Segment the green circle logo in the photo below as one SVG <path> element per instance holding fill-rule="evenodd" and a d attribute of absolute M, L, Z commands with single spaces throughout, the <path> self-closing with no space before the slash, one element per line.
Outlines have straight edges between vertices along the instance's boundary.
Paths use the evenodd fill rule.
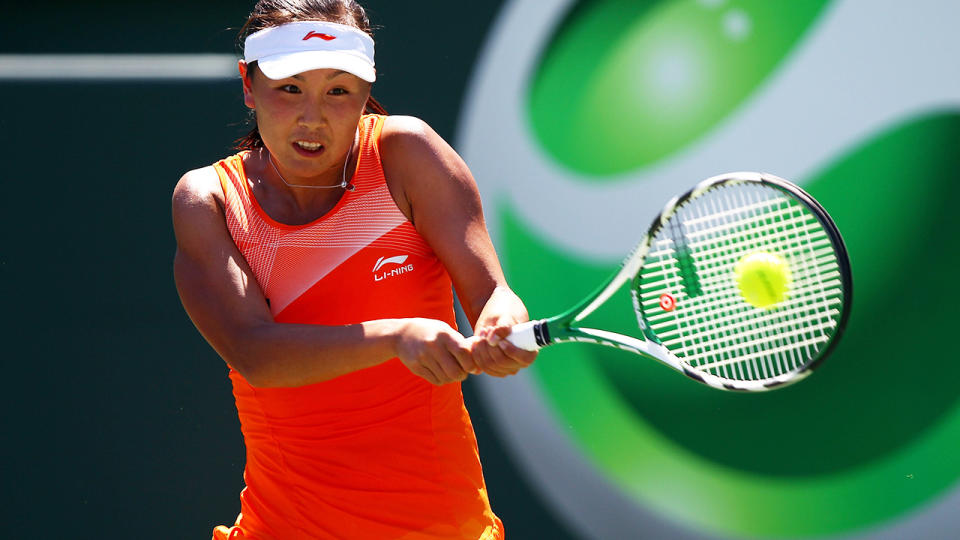
<path fill-rule="evenodd" d="M 492 230 L 511 282 L 535 316 L 556 314 L 593 290 L 619 263 L 666 199 L 706 177 L 728 170 L 766 170 L 800 183 L 823 203 L 843 232 L 853 263 L 856 294 L 848 331 L 831 359 L 807 382 L 764 395 L 729 394 L 699 386 L 652 362 L 611 349 L 571 345 L 545 351 L 532 369 L 515 379 L 482 383 L 506 440 L 542 492 L 586 536 L 627 537 L 640 531 L 673 537 L 897 537 L 898 531 L 960 530 L 957 450 L 960 446 L 959 366 L 948 341 L 960 295 L 948 280 L 958 262 L 954 244 L 960 218 L 949 206 L 960 159 L 954 150 L 960 137 L 960 71 L 953 67 L 960 40 L 951 23 L 960 17 L 958 6 L 931 1 L 880 6 L 861 0 L 774 3 L 763 0 L 562 1 L 516 0 L 508 4 L 491 35 L 466 104 L 458 143 L 481 186 Z M 619 306 L 590 316 L 594 326 L 635 334 L 626 290 Z"/>

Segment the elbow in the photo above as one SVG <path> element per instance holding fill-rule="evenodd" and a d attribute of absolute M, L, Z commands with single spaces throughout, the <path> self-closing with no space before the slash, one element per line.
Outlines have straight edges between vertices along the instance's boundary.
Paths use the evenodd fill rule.
<path fill-rule="evenodd" d="M 235 357 L 227 361 L 233 370 L 240 374 L 245 381 L 251 386 L 255 388 L 274 388 L 282 385 L 276 378 L 274 374 L 269 373 L 269 370 L 261 363 L 247 359 L 240 360 Z"/>
<path fill-rule="evenodd" d="M 248 328 L 236 334 L 235 338 L 231 339 L 221 347 L 217 348 L 224 361 L 248 383 L 255 388 L 268 388 L 282 386 L 282 381 L 278 381 L 277 372 L 266 360 L 267 356 L 257 345 L 257 328 Z"/>
<path fill-rule="evenodd" d="M 233 353 L 227 360 L 227 362 L 233 370 L 240 374 L 245 381 L 251 386 L 255 388 L 274 388 L 288 385 L 279 377 L 278 370 L 269 362 L 265 361 L 264 357 L 251 351 L 247 351 L 242 353 Z"/>

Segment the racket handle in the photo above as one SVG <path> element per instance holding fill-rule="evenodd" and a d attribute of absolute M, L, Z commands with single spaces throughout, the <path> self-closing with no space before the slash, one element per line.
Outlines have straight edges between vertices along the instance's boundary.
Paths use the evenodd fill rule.
<path fill-rule="evenodd" d="M 519 348 L 531 351 L 537 351 L 544 345 L 538 337 L 543 335 L 543 328 L 540 326 L 547 324 L 542 320 L 530 321 L 513 326 L 510 333 L 506 338 L 511 343 Z"/>

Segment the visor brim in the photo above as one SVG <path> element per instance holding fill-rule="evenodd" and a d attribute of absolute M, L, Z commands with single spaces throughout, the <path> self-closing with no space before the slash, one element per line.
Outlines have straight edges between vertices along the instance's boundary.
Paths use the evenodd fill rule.
<path fill-rule="evenodd" d="M 287 78 L 297 74 L 316 69 L 336 69 L 350 73 L 365 81 L 372 83 L 376 81 L 376 70 L 365 58 L 339 51 L 298 51 L 292 53 L 273 55 L 257 60 L 257 64 L 263 74 L 270 79 L 277 80 Z"/>

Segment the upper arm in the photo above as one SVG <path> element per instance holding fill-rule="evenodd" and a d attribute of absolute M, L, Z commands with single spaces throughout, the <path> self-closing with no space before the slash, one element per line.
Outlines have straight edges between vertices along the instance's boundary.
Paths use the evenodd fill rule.
<path fill-rule="evenodd" d="M 415 118 L 390 116 L 382 131 L 380 147 L 385 173 L 400 206 L 411 219 L 420 235 L 427 241 L 448 270 L 468 317 L 474 323 L 495 288 L 507 285 L 485 225 L 480 195 L 475 181 L 468 167 L 454 149 L 422 121 Z"/>
<path fill-rule="evenodd" d="M 249 326 L 273 321 L 264 297 L 250 268 L 229 234 L 221 205 L 222 193 L 217 174 L 211 166 L 184 174 L 174 190 L 172 205 L 173 222 L 177 245 L 174 266 L 175 283 L 182 302 L 189 316 L 203 336 L 233 368 L 243 372 L 243 363 L 238 340 Z"/>

